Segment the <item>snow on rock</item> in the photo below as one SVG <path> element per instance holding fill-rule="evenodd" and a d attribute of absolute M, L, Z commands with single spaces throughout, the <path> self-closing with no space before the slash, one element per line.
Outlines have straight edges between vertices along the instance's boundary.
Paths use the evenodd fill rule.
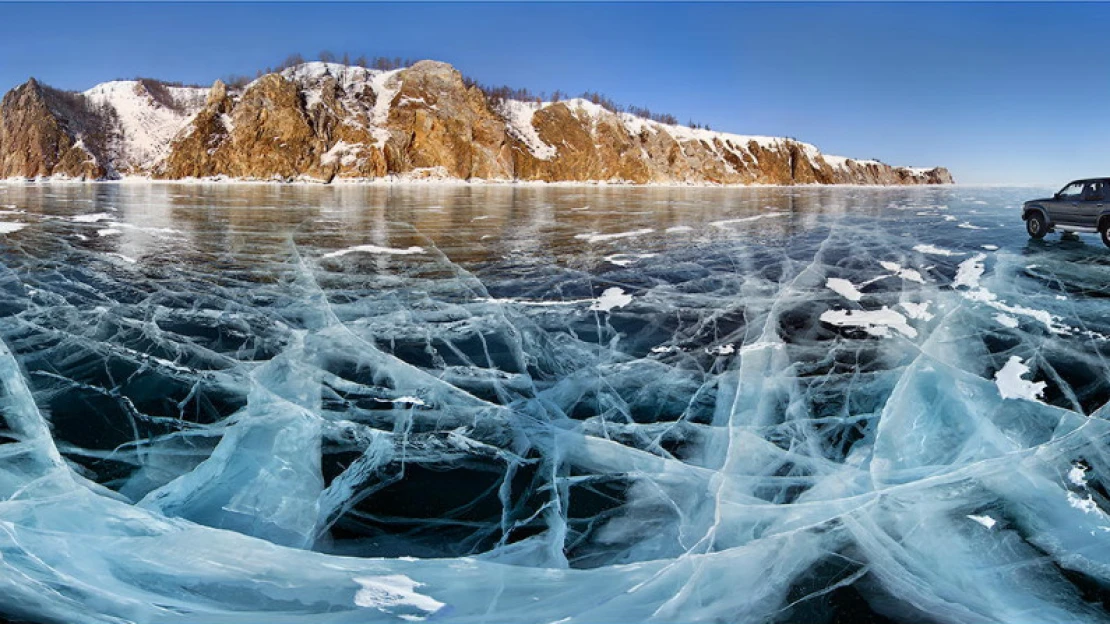
<path fill-rule="evenodd" d="M 322 101 L 322 88 L 328 78 L 334 79 L 340 88 L 347 92 L 353 92 L 372 82 L 375 77 L 386 72 L 338 63 L 314 62 L 309 62 L 285 69 L 280 73 L 283 77 L 300 85 L 305 93 L 306 108 L 311 109 Z"/>
<path fill-rule="evenodd" d="M 557 155 L 557 148 L 547 144 L 540 137 L 537 130 L 533 124 L 533 115 L 542 108 L 541 104 L 511 100 L 505 100 L 499 110 L 506 120 L 508 131 L 527 146 L 532 155 L 541 160 L 549 160 Z"/>
<path fill-rule="evenodd" d="M 285 69 L 282 73 L 283 77 L 297 83 L 304 94 L 306 109 L 311 110 L 324 104 L 323 90 L 327 84 L 336 84 L 342 93 L 339 103 L 343 110 L 334 111 L 340 116 L 341 122 L 347 125 L 369 129 L 375 140 L 374 147 L 382 149 L 391 137 L 387 124 L 394 99 L 400 90 L 399 74 L 404 68 L 386 71 L 326 62 L 309 62 Z M 364 146 L 345 144 L 335 146 L 322 157 L 322 164 L 330 164 L 338 160 L 346 166 L 355 162 Z M 369 89 L 374 95 L 374 105 L 370 107 L 359 97 Z M 245 88 L 250 90 L 254 82 Z"/>
<path fill-rule="evenodd" d="M 330 150 L 321 156 L 321 165 L 331 165 L 337 161 L 343 166 L 350 166 L 357 162 L 363 151 L 363 146 L 359 144 L 350 144 L 340 140 Z"/>
<path fill-rule="evenodd" d="M 400 89 L 400 81 L 397 75 L 401 70 L 393 70 L 380 72 L 372 78 L 371 82 L 376 97 L 374 106 L 371 112 L 370 121 L 373 127 L 372 132 L 376 142 L 375 147 L 383 150 L 391 135 L 386 126 L 393 101 Z"/>
<path fill-rule="evenodd" d="M 995 382 L 1003 399 L 1023 399 L 1033 401 L 1039 401 L 1043 396 L 1043 392 L 1046 386 L 1046 382 L 1033 382 L 1022 378 L 1030 372 L 1030 368 L 1024 364 L 1022 358 L 1015 356 L 1011 356 L 1005 365 L 995 375 Z"/>
<path fill-rule="evenodd" d="M 91 103 L 110 107 L 117 114 L 121 135 L 117 144 L 110 148 L 115 152 L 116 167 L 122 172 L 135 171 L 146 172 L 169 154 L 172 139 L 187 126 L 189 122 L 204 104 L 208 90 L 200 87 L 164 87 L 164 91 L 173 101 L 164 101 L 157 97 L 140 81 L 114 81 L 95 86 L 84 93 Z"/>

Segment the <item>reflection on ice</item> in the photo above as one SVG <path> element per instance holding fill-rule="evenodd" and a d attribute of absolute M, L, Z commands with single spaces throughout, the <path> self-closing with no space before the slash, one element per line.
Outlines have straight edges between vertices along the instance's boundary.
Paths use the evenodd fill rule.
<path fill-rule="evenodd" d="M 35 622 L 164 622 L 199 623 L 437 621 L 482 622 L 1100 622 L 1110 601 L 1108 366 L 1110 255 L 1081 241 L 1028 241 L 1012 207 L 1029 191 L 937 189 L 659 189 L 35 185 L 0 187 L 0 204 L 15 206 L 4 219 L 19 226 L 0 241 L 0 613 Z M 1008 224 L 984 232 L 957 227 L 972 216 Z"/>

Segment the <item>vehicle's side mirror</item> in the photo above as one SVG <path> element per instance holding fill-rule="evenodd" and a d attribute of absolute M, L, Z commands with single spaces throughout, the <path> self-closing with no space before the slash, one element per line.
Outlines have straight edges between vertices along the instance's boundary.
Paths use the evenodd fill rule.
<path fill-rule="evenodd" d="M 1055 200 L 1059 200 L 1061 196 L 1061 193 L 1058 192 L 1054 194 L 1053 197 Z"/>

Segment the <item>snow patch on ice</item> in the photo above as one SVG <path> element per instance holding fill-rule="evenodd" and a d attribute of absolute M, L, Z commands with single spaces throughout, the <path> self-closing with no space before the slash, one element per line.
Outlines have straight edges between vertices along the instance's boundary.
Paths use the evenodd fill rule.
<path fill-rule="evenodd" d="M 828 278 L 826 282 L 826 287 L 847 299 L 853 301 L 860 301 L 863 295 L 857 288 L 857 287 L 848 280 L 840 278 Z"/>
<path fill-rule="evenodd" d="M 1021 399 L 1033 401 L 1038 401 L 1042 398 L 1046 383 L 1027 380 L 1022 378 L 1030 372 L 1030 368 L 1024 364 L 1022 358 L 1017 356 L 1011 356 L 1005 365 L 995 375 L 995 382 L 1003 399 Z"/>
<path fill-rule="evenodd" d="M 1067 499 L 1070 506 L 1087 514 L 1104 515 L 1090 494 L 1084 499 L 1074 493 L 1069 491 L 1067 494 Z"/>
<path fill-rule="evenodd" d="M 114 218 L 114 215 L 109 213 L 101 212 L 100 213 L 77 215 L 69 218 L 70 221 L 81 223 L 93 223 Z"/>
<path fill-rule="evenodd" d="M 711 222 L 708 225 L 722 229 L 727 229 L 730 225 L 742 223 L 752 222 L 768 218 L 782 217 L 790 214 L 786 212 L 771 212 L 747 217 L 723 220 Z"/>
<path fill-rule="evenodd" d="M 879 310 L 829 310 L 820 315 L 820 320 L 835 326 L 844 327 L 858 327 L 872 335 L 880 337 L 889 337 L 891 328 L 912 339 L 917 336 L 917 330 L 908 324 L 906 317 L 899 313 L 884 306 Z"/>
<path fill-rule="evenodd" d="M 616 287 L 612 287 L 605 290 L 589 309 L 595 311 L 601 311 L 608 312 L 614 309 L 623 307 L 629 304 L 633 299 L 632 295 L 626 293 L 622 288 Z"/>
<path fill-rule="evenodd" d="M 979 286 L 980 280 L 985 270 L 983 262 L 986 258 L 985 254 L 979 253 L 958 265 L 956 275 L 953 284 L 954 288 L 962 287 L 975 288 Z"/>
<path fill-rule="evenodd" d="M 585 240 L 591 243 L 595 243 L 634 237 L 645 235 L 653 232 L 655 230 L 648 228 L 633 231 L 605 234 L 590 233 L 586 234 L 579 234 L 575 236 L 576 239 Z"/>
<path fill-rule="evenodd" d="M 977 515 L 971 514 L 966 517 L 991 530 L 997 523 L 995 519 L 986 515 Z"/>
<path fill-rule="evenodd" d="M 383 254 L 390 255 L 412 255 L 425 253 L 425 248 L 417 246 L 412 246 L 404 249 L 383 247 L 375 245 L 360 245 L 328 253 L 323 255 L 324 258 L 331 258 L 340 257 L 348 254 L 355 253 Z"/>
<path fill-rule="evenodd" d="M 1067 477 L 1072 484 L 1082 487 L 1086 487 L 1087 483 L 1086 470 L 1083 466 L 1076 464 L 1069 470 Z"/>
<path fill-rule="evenodd" d="M 361 586 L 354 598 L 354 602 L 357 606 L 376 609 L 389 613 L 402 608 L 408 608 L 431 614 L 441 609 L 444 603 L 415 590 L 423 585 L 404 575 L 393 574 L 389 575 L 366 577 L 357 577 L 352 579 Z M 404 618 L 425 619 L 411 614 Z"/>
<path fill-rule="evenodd" d="M 934 318 L 934 315 L 928 311 L 930 304 L 929 302 L 914 303 L 912 302 L 901 302 L 899 305 L 905 310 L 910 319 L 928 321 Z"/>
<path fill-rule="evenodd" d="M 393 399 L 383 399 L 375 398 L 375 401 L 382 403 L 389 403 L 401 405 L 422 406 L 427 406 L 426 402 L 418 397 L 410 396 L 404 396 Z"/>
<path fill-rule="evenodd" d="M 889 271 L 901 279 L 922 284 L 926 283 L 922 275 L 916 270 L 905 268 L 896 263 L 887 261 L 881 261 L 880 264 L 885 270 Z"/>
<path fill-rule="evenodd" d="M 606 261 L 617 266 L 626 267 L 642 259 L 646 259 L 656 257 L 657 254 L 651 253 L 617 253 L 605 257 Z"/>
<path fill-rule="evenodd" d="M 949 250 L 930 244 L 921 244 L 914 246 L 914 250 L 924 254 L 944 256 L 961 256 L 966 254 L 960 252 L 956 252 Z"/>

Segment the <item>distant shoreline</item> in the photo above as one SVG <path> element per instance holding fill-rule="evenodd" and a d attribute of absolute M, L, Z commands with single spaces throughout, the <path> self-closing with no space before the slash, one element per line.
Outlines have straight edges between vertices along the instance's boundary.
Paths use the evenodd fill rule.
<path fill-rule="evenodd" d="M 525 180 L 420 179 L 388 177 L 363 179 L 355 178 L 327 181 L 315 179 L 277 180 L 262 180 L 219 178 L 196 178 L 166 179 L 131 176 L 125 178 L 88 180 L 68 178 L 0 178 L 0 186 L 69 185 L 114 185 L 125 186 L 136 185 L 255 186 L 291 187 L 376 187 L 403 186 L 413 187 L 550 188 L 606 188 L 629 189 L 653 188 L 680 189 L 814 188 L 885 188 L 896 189 L 919 188 L 954 188 L 967 187 L 990 188 L 1041 188 L 1042 185 L 996 184 L 961 184 L 955 183 L 920 185 L 894 184 L 827 184 L 817 183 L 785 184 L 729 184 L 666 182 L 639 183 L 607 181 L 560 181 L 552 182 Z"/>

